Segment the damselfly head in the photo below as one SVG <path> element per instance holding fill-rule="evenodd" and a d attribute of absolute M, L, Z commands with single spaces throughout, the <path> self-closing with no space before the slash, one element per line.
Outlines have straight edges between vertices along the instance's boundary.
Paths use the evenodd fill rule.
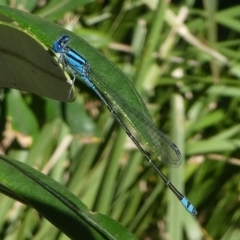
<path fill-rule="evenodd" d="M 55 52 L 62 53 L 65 49 L 67 45 L 70 41 L 70 37 L 65 34 L 62 34 L 59 39 L 56 40 L 53 45 L 53 48 Z"/>

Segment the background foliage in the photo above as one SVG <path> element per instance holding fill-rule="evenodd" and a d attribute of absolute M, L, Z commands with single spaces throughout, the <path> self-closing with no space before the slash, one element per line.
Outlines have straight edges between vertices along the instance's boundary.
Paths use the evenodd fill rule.
<path fill-rule="evenodd" d="M 80 90 L 74 103 L 68 104 L 25 93 L 20 93 L 15 90 L 5 90 L 1 103 L 1 151 L 9 156 L 27 163 L 60 182 L 81 199 L 90 209 L 107 215 L 124 224 L 140 239 L 238 239 L 240 222 L 239 199 L 239 151 L 240 119 L 239 102 L 240 98 L 239 81 L 239 42 L 240 23 L 238 17 L 240 6 L 233 1 L 152 1 L 148 0 L 68 1 L 65 5 L 55 0 L 44 3 L 36 1 L 16 1 L 11 7 L 26 10 L 53 21 L 78 34 L 98 49 L 121 69 L 135 85 L 146 103 L 158 127 L 164 132 L 170 135 L 181 149 L 186 163 L 179 169 L 171 169 L 161 165 L 161 170 L 169 174 L 173 182 L 186 193 L 191 202 L 196 206 L 199 214 L 196 218 L 190 217 L 149 166 L 97 97 L 81 83 L 76 84 Z M 66 237 L 32 209 L 13 201 L 4 195 L 0 195 L 0 239 L 47 239 L 66 239 Z M 12 108 L 16 104 L 21 108 L 21 116 Z M 23 116 L 28 116 L 24 121 L 24 130 L 21 123 Z"/>

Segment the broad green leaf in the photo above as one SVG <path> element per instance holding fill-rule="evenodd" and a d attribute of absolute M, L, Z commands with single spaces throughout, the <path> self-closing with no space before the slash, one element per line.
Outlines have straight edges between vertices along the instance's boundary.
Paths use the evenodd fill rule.
<path fill-rule="evenodd" d="M 72 194 L 65 188 L 58 183 L 25 164 L 9 158 L 0 154 L 0 191 L 19 201 L 20 201 L 34 208 L 41 213 L 41 214 L 72 239 L 137 239 L 121 225 L 115 221 L 101 214 L 92 212 Z"/>
<path fill-rule="evenodd" d="M 124 125 L 134 133 L 136 133 L 137 138 L 143 148 L 147 147 L 149 151 L 161 160 L 167 163 L 172 156 L 168 156 L 168 152 L 162 148 L 166 147 L 171 149 L 167 142 L 161 141 L 160 136 L 157 140 L 153 136 L 154 130 L 144 123 L 143 118 L 146 118 L 152 124 L 152 119 L 144 103 L 139 95 L 126 76 L 112 63 L 82 39 L 50 22 L 32 15 L 12 9 L 2 7 L 0 9 L 0 13 L 18 22 L 20 26 L 28 31 L 51 48 L 55 39 L 64 33 L 69 35 L 72 40 L 70 44 L 73 48 L 86 57 L 91 66 L 92 72 L 94 71 L 98 76 L 98 80 L 91 78 L 97 88 L 99 88 L 106 101 L 112 102 L 111 106 L 112 106 L 115 112 L 119 114 L 119 118 Z M 50 34 L 45 34 L 46 30 Z M 163 135 L 162 138 L 166 138 Z"/>
<path fill-rule="evenodd" d="M 38 40 L 51 48 L 55 40 L 63 33 L 69 35 L 71 39 L 71 46 L 77 51 L 87 58 L 87 59 L 91 65 L 91 68 L 103 79 L 110 84 L 113 89 L 117 89 L 120 96 L 124 96 L 124 99 L 140 112 L 150 121 L 152 121 L 147 109 L 145 105 L 139 95 L 133 87 L 128 79 L 115 65 L 106 58 L 98 51 L 92 47 L 86 42 L 81 38 L 69 31 L 64 29 L 56 24 L 28 13 L 5 7 L 0 7 L 0 13 L 9 18 L 15 21 L 17 21 L 21 28 L 25 29 L 25 30 L 33 35 L 35 35 Z M 56 66 L 54 62 L 50 63 L 48 62 L 49 67 L 52 65 Z"/>
<path fill-rule="evenodd" d="M 0 70 L 1 74 L 0 83 L 0 87 L 5 88 L 13 88 L 58 100 L 63 101 L 67 101 L 70 85 L 67 81 L 71 82 L 70 78 L 67 80 L 61 69 L 57 65 L 57 61 L 52 58 L 48 51 L 48 48 L 39 42 L 30 32 L 6 23 L 0 22 L 0 30 L 1 34 L 0 43 Z"/>

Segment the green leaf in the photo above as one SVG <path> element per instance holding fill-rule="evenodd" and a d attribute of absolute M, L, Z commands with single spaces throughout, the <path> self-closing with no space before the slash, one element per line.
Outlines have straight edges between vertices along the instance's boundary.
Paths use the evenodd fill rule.
<path fill-rule="evenodd" d="M 79 97 L 77 97 L 76 101 L 71 104 L 68 104 L 66 111 L 67 115 L 67 121 L 72 133 L 75 134 L 83 134 L 86 136 L 93 136 L 97 134 L 97 131 L 96 126 L 93 121 L 87 114 L 84 108 L 83 99 L 82 99 Z"/>
<path fill-rule="evenodd" d="M 146 117 L 151 121 L 151 117 L 148 112 L 145 105 L 140 97 L 126 76 L 111 62 L 98 51 L 92 47 L 85 41 L 71 32 L 53 23 L 41 18 L 35 16 L 28 13 L 5 7 L 0 7 L 0 14 L 4 14 L 5 16 L 10 18 L 15 21 L 17 21 L 19 25 L 29 33 L 36 36 L 37 39 L 45 44 L 51 48 L 55 40 L 63 33 L 69 35 L 71 39 L 71 45 L 76 51 L 80 52 L 83 56 L 87 57 L 88 62 L 91 64 L 91 68 L 103 79 L 108 83 L 110 83 L 112 88 L 118 90 L 120 96 L 124 96 L 124 99 L 128 102 L 132 103 L 132 107 L 138 109 Z M 49 63 L 46 65 L 54 65 L 54 63 Z"/>
<path fill-rule="evenodd" d="M 34 208 L 57 227 L 72 239 L 133 239 L 137 238 L 129 232 L 121 225 L 115 221 L 101 214 L 92 212 L 72 194 L 65 188 L 53 180 L 25 164 L 9 158 L 0 154 L 0 191 L 19 201 L 20 201 Z"/>
<path fill-rule="evenodd" d="M 52 58 L 48 51 L 48 48 L 42 44 L 31 34 L 25 30 L 15 27 L 7 23 L 0 22 L 0 30 L 1 34 L 0 43 L 0 70 L 1 74 L 0 83 L 0 87 L 5 88 L 13 88 L 58 100 L 63 101 L 67 101 L 70 87 L 71 87 L 67 81 L 71 82 L 68 76 L 68 80 L 67 80 L 61 69 L 57 65 L 57 61 Z M 72 100 L 73 93 L 70 98 Z"/>
<path fill-rule="evenodd" d="M 9 94 L 7 96 L 7 116 L 12 126 L 12 129 L 22 134 L 33 136 L 37 135 L 38 129 L 38 125 L 37 120 L 34 115 L 33 113 L 26 104 L 26 103 L 23 99 L 19 91 L 13 90 L 11 90 Z"/>
<path fill-rule="evenodd" d="M 148 150 L 158 158 L 167 163 L 171 156 L 163 155 L 164 151 L 160 152 L 164 147 L 164 146 L 171 149 L 167 143 L 165 144 L 160 137 L 156 140 L 152 135 L 156 129 L 151 127 L 151 126 L 144 123 L 143 118 L 147 119 L 152 124 L 152 119 L 143 101 L 136 90 L 126 76 L 111 62 L 81 38 L 68 31 L 63 29 L 55 24 L 27 13 L 8 8 L 2 7 L 0 9 L 0 13 L 18 22 L 18 24 L 36 37 L 50 47 L 52 46 L 57 37 L 64 33 L 69 35 L 72 41 L 70 44 L 75 50 L 87 58 L 87 60 L 91 65 L 92 72 L 96 73 L 98 80 L 92 80 L 98 89 L 100 90 L 106 101 L 111 102 L 114 112 L 119 114 L 118 121 L 120 121 L 129 129 L 133 129 L 132 132 L 136 133 L 137 138 L 143 148 L 147 146 Z M 46 30 L 50 34 L 45 34 Z M 152 132 L 148 129 L 151 128 Z"/>
<path fill-rule="evenodd" d="M 230 140 L 224 140 L 218 139 L 218 141 L 215 140 L 217 139 L 210 139 L 208 140 L 204 140 L 191 143 L 189 143 L 188 142 L 186 150 L 187 149 L 186 153 L 189 154 L 193 155 L 196 154 L 203 154 L 217 152 L 234 151 L 238 149 L 239 145 L 237 142 L 238 141 Z"/>

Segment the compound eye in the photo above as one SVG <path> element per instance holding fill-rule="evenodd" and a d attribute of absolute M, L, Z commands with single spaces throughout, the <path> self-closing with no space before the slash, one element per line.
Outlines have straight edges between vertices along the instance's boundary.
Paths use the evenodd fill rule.
<path fill-rule="evenodd" d="M 54 42 L 53 47 L 54 51 L 58 52 L 58 53 L 62 52 L 63 47 L 61 46 L 62 45 L 57 42 Z"/>

